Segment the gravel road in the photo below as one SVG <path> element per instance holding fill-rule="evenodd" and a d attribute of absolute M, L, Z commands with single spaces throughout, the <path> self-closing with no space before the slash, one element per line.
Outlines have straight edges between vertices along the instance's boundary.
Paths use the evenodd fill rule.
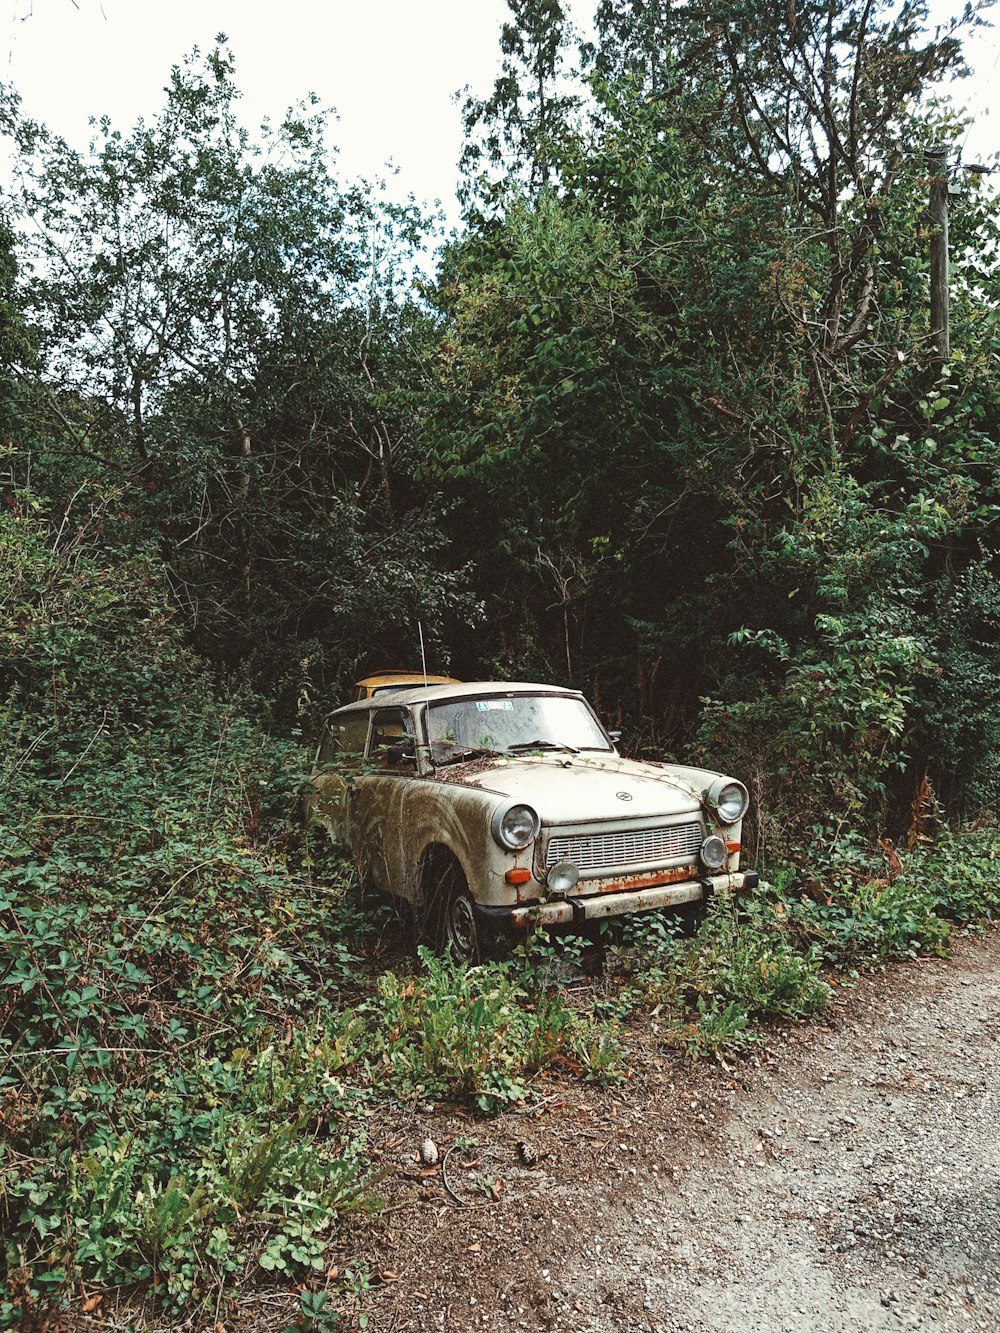
<path fill-rule="evenodd" d="M 957 942 L 952 959 L 916 962 L 862 982 L 839 1002 L 829 1027 L 795 1027 L 774 1036 L 767 1060 L 722 1069 L 653 1062 L 617 1097 L 586 1099 L 536 1123 L 504 1116 L 476 1150 L 506 1176 L 503 1204 L 464 1210 L 442 1206 L 435 1195 L 387 1236 L 384 1263 L 400 1277 L 373 1300 L 371 1329 L 557 1329 L 569 1333 L 673 1333 L 688 1329 L 781 1333 L 794 1330 L 1000 1330 L 1000 934 Z M 445 1142 L 470 1125 L 431 1117 L 414 1132 Z M 526 1136 L 542 1158 L 533 1171 L 514 1163 Z"/>
<path fill-rule="evenodd" d="M 875 984 L 851 1005 L 852 1017 L 838 1032 L 818 1033 L 798 1055 L 793 1045 L 715 1127 L 719 1136 L 708 1158 L 684 1162 L 672 1191 L 638 1191 L 623 1209 L 608 1195 L 614 1235 L 629 1234 L 638 1244 L 636 1258 L 611 1279 L 602 1300 L 641 1287 L 647 1317 L 635 1326 L 667 1330 L 733 1328 L 743 1330 L 1000 1329 L 1000 1045 L 1000 939 L 964 946 L 951 964 L 917 963 L 883 991 Z M 582 1266 L 568 1286 L 596 1288 Z M 589 1319 L 577 1327 L 611 1329 L 613 1321 Z"/>

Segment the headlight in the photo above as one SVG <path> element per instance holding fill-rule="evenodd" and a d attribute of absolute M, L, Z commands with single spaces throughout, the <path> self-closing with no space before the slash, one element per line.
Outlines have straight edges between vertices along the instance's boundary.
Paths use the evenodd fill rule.
<path fill-rule="evenodd" d="M 728 851 L 725 840 L 720 835 L 710 835 L 704 840 L 700 849 L 700 859 L 706 868 L 713 871 L 721 869 L 726 862 Z"/>
<path fill-rule="evenodd" d="M 729 824 L 734 823 L 743 817 L 748 807 L 749 801 L 748 793 L 742 783 L 725 779 L 718 779 L 705 794 L 706 801 L 715 811 L 721 822 Z"/>
<path fill-rule="evenodd" d="M 572 863 L 568 861 L 560 861 L 552 866 L 547 872 L 546 881 L 550 893 L 564 895 L 575 887 L 579 879 L 579 869 Z"/>
<path fill-rule="evenodd" d="M 536 812 L 529 806 L 522 804 L 515 804 L 508 806 L 501 806 L 494 812 L 491 822 L 491 831 L 496 841 L 503 847 L 510 850 L 520 850 L 532 842 L 537 835 L 540 827 L 540 821 Z"/>

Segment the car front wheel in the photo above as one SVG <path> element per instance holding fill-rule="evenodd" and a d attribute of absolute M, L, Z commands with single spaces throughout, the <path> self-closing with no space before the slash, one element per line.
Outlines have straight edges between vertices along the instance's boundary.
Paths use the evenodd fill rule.
<path fill-rule="evenodd" d="M 466 877 L 457 859 L 445 849 L 439 847 L 431 850 L 425 864 L 423 880 L 426 931 L 436 948 L 443 952 L 450 950 L 455 959 L 466 962 L 478 961 L 480 956 L 479 930 L 473 901 L 469 893 Z"/>
<path fill-rule="evenodd" d="M 464 961 L 472 961 L 478 958 L 479 948 L 477 923 L 472 901 L 466 892 L 452 893 L 445 907 L 444 934 L 443 944 L 450 949 L 455 957 Z"/>

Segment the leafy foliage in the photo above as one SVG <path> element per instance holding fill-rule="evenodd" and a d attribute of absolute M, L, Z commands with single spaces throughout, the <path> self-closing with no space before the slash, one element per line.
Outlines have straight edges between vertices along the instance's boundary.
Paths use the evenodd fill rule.
<path fill-rule="evenodd" d="M 169 1309 L 224 1308 L 248 1271 L 263 1280 L 313 1282 L 328 1269 L 326 1251 L 345 1213 L 377 1206 L 365 1127 L 373 1095 L 463 1096 L 490 1111 L 527 1095 L 526 1081 L 573 1043 L 599 1042 L 590 1067 L 596 1077 L 613 1072 L 614 1049 L 550 992 L 503 971 L 481 973 L 425 958 L 426 978 L 363 980 L 357 952 L 373 945 L 378 924 L 344 903 L 348 872 L 312 846 L 294 815 L 304 758 L 298 746 L 269 734 L 250 716 L 263 710 L 253 696 L 226 697 L 186 645 L 151 552 L 123 553 L 131 522 L 116 493 L 77 495 L 77 508 L 55 524 L 30 492 L 0 516 L 6 606 L 0 645 L 3 723 L 10 742 L 0 781 L 0 1214 L 8 1292 L 0 1312 L 6 1327 L 42 1319 L 49 1304 L 80 1280 L 110 1289 L 147 1283 Z"/>
<path fill-rule="evenodd" d="M 457 567 L 443 560 L 434 499 L 409 484 L 417 445 L 409 392 L 431 324 L 406 295 L 403 276 L 427 225 L 414 209 L 388 209 L 373 192 L 341 188 L 333 172 L 325 118 L 310 101 L 254 139 L 238 122 L 232 55 L 222 46 L 173 70 L 161 116 L 126 133 L 102 121 L 88 154 L 79 154 L 38 126 L 14 117 L 9 132 L 24 165 L 11 204 L 27 237 L 21 298 L 40 343 L 40 370 L 14 457 L 14 484 L 118 486 L 143 533 L 154 536 L 174 600 L 201 651 L 232 668 L 248 665 L 257 681 L 284 690 L 286 707 L 305 683 L 323 685 L 349 671 L 371 648 L 373 627 L 384 636 L 386 653 L 414 652 L 417 620 L 423 617 L 435 641 L 451 615 L 473 611 Z"/>
<path fill-rule="evenodd" d="M 612 1040 L 570 1009 L 557 991 L 548 989 L 539 975 L 529 970 L 520 974 L 502 967 L 477 968 L 439 959 L 423 948 L 419 950 L 426 977 L 405 982 L 390 972 L 380 979 L 376 1008 L 389 1041 L 385 1053 L 391 1083 L 406 1095 L 446 1094 L 469 1097 L 480 1110 L 488 1113 L 527 1098 L 529 1078 L 570 1052 L 593 1049 L 586 1070 L 603 1078 L 614 1077 L 616 1048 Z"/>
<path fill-rule="evenodd" d="M 150 1291 L 169 1318 L 224 1320 L 242 1281 L 292 1285 L 299 1325 L 333 1328 L 344 1292 L 360 1300 L 369 1278 L 355 1263 L 333 1291 L 325 1261 L 347 1213 L 378 1206 L 365 1126 L 378 1099 L 456 1099 L 487 1115 L 527 1098 L 543 1073 L 610 1081 L 627 1076 L 626 1044 L 648 1039 L 694 1058 L 751 1053 L 768 1027 L 822 1013 L 837 973 L 947 948 L 951 931 L 999 912 L 993 818 L 953 833 L 944 816 L 992 812 L 1000 781 L 997 195 L 974 185 L 952 204 L 952 359 L 943 366 L 930 346 L 926 301 L 925 147 L 961 142 L 961 119 L 936 92 L 961 66 L 960 32 L 977 11 L 928 36 L 923 4 L 672 5 L 600 0 L 595 39 L 575 63 L 565 11 L 555 0 L 511 0 L 493 94 L 466 100 L 465 227 L 442 252 L 437 277 L 417 276 L 427 220 L 338 180 L 314 102 L 252 136 L 239 124 L 232 57 L 224 45 L 173 70 L 162 114 L 126 132 L 103 121 L 82 155 L 23 117 L 11 89 L 0 89 L 0 127 L 20 173 L 0 199 L 0 955 L 0 1222 L 6 1278 L 0 1324 L 42 1324 L 79 1284 Z M 570 1002 L 557 977 L 578 955 L 534 938 L 517 961 L 470 968 L 429 956 L 384 970 L 386 915 L 354 901 L 351 873 L 311 841 L 293 817 L 304 766 L 301 729 L 363 660 L 414 662 L 422 619 L 435 665 L 466 676 L 541 677 L 586 684 L 607 717 L 631 722 L 633 747 L 659 757 L 668 746 L 745 777 L 755 798 L 743 854 L 779 868 L 749 904 L 719 906 L 693 940 L 657 913 L 608 934 L 608 975 L 589 1001 Z"/>
<path fill-rule="evenodd" d="M 432 471 L 464 497 L 450 524 L 457 547 L 471 549 L 489 512 L 504 565 L 482 570 L 480 586 L 507 659 L 589 685 L 605 705 L 629 713 L 668 744 L 688 741 L 699 724 L 702 756 L 750 776 L 760 796 L 762 852 L 780 857 L 824 814 L 829 837 L 859 822 L 898 819 L 926 770 L 959 807 L 980 802 L 989 764 L 970 730 L 958 765 L 944 699 L 950 688 L 974 710 L 977 736 L 993 734 L 971 701 L 996 651 L 990 621 L 948 615 L 973 567 L 991 598 L 996 540 L 996 200 L 972 187 L 952 205 L 954 357 L 943 369 L 928 348 L 924 147 L 959 142 L 960 119 L 929 91 L 962 69 L 960 31 L 977 18 L 971 10 L 936 35 L 925 34 L 923 7 L 843 3 L 766 11 L 720 2 L 695 10 L 611 0 L 598 7 L 598 40 L 583 51 L 592 99 L 564 122 L 548 188 L 510 192 L 489 224 L 476 225 L 446 253 L 436 299 L 447 324 L 436 365 L 439 392 L 432 402 Z"/>
<path fill-rule="evenodd" d="M 336 1069 L 351 1059 L 351 1023 L 340 1015 L 340 975 L 318 896 L 293 869 L 299 838 L 288 821 L 298 753 L 252 726 L 239 703 L 221 699 L 182 640 L 166 604 L 166 590 L 148 554 L 108 559 L 104 545 L 119 520 L 114 493 L 56 529 L 33 510 L 28 494 L 3 515 L 6 613 L 0 648 L 3 723 L 9 742 L 0 792 L 0 988 L 0 1085 L 4 1131 L 0 1160 L 0 1196 L 9 1292 L 3 1319 L 17 1325 L 77 1278 L 118 1286 L 152 1278 L 166 1301 L 179 1307 L 225 1290 L 252 1260 L 272 1272 L 316 1269 L 339 1213 L 371 1203 L 355 1104 L 331 1085 Z M 324 1000 L 329 1017 L 317 1021 L 315 1005 Z"/>
<path fill-rule="evenodd" d="M 522 182 L 531 195 L 552 184 L 572 116 L 581 100 L 568 85 L 564 69 L 565 53 L 573 34 L 564 5 L 558 0 L 508 0 L 509 17 L 501 29 L 502 68 L 489 97 L 483 100 L 467 95 L 462 109 L 466 139 L 460 164 L 464 179 L 460 192 L 471 220 L 482 221 L 481 207 L 488 211 L 510 194 L 513 181 Z"/>

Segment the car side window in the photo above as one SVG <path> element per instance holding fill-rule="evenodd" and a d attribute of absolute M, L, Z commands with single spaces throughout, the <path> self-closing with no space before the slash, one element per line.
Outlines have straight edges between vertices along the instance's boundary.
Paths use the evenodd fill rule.
<path fill-rule="evenodd" d="M 376 768 L 396 772 L 414 772 L 416 767 L 415 747 L 412 721 L 408 710 L 398 707 L 377 709 L 373 714 L 368 752 L 369 764 Z"/>
<path fill-rule="evenodd" d="M 357 712 L 329 718 L 325 727 L 319 755 L 319 765 L 329 765 L 360 764 L 365 751 L 368 729 L 369 716 L 367 712 Z"/>

